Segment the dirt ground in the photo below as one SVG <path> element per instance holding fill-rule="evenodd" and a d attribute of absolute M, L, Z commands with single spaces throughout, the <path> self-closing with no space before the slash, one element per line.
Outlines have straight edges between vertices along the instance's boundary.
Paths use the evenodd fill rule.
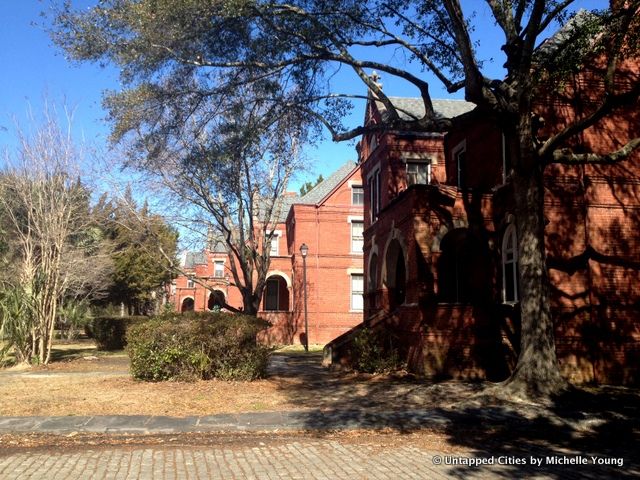
<path fill-rule="evenodd" d="M 49 365 L 29 368 L 11 368 L 0 371 L 0 416 L 56 416 L 79 415 L 168 415 L 176 417 L 259 411 L 285 411 L 315 409 L 331 409 L 346 406 L 385 410 L 433 407 L 461 399 L 481 388 L 480 384 L 455 383 L 432 386 L 409 378 L 332 373 L 318 367 L 309 374 L 296 375 L 296 362 L 320 363 L 319 351 L 308 356 L 285 350 L 286 361 L 293 364 L 291 374 L 281 374 L 253 382 L 201 381 L 191 383 L 181 382 L 163 382 L 155 383 L 136 381 L 128 374 L 129 360 L 124 352 L 106 353 L 97 351 L 88 342 L 56 346 L 54 360 Z"/>

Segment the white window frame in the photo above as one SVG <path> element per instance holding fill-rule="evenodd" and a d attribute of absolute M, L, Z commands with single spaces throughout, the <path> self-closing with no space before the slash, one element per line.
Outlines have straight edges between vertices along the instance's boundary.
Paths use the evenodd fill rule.
<path fill-rule="evenodd" d="M 408 159 L 405 163 L 405 168 L 407 187 L 409 186 L 418 184 L 423 185 L 427 185 L 431 183 L 431 162 L 427 160 L 427 161 L 414 160 Z M 410 165 L 419 167 L 422 166 L 426 166 L 426 177 L 424 182 L 418 180 L 419 172 L 416 172 L 416 181 L 410 181 L 410 177 L 409 168 Z"/>
<path fill-rule="evenodd" d="M 461 165 L 460 158 L 459 159 L 460 154 L 464 153 L 466 158 L 467 149 L 466 146 L 466 140 L 461 141 L 452 151 L 453 160 L 455 160 L 456 170 L 457 187 L 461 189 L 464 187 L 464 176 L 466 172 L 464 172 L 465 168 L 465 165 Z"/>
<path fill-rule="evenodd" d="M 190 275 L 187 279 L 187 288 L 195 288 L 195 281 L 193 277 L 191 276 Z"/>
<path fill-rule="evenodd" d="M 377 290 L 378 286 L 378 278 L 377 280 L 378 272 L 378 263 L 379 259 L 377 253 L 373 252 L 370 257 L 369 261 L 368 276 L 368 282 L 367 289 L 369 292 L 373 292 Z M 374 261 L 374 256 L 375 258 L 375 264 Z"/>
<path fill-rule="evenodd" d="M 351 218 L 350 216 L 349 220 L 351 231 L 351 253 L 356 254 L 362 255 L 364 246 L 364 219 L 360 218 Z M 360 225 L 362 227 L 362 231 L 361 235 L 357 239 L 354 234 L 354 224 Z M 360 249 L 353 247 L 356 246 L 356 242 L 359 242 L 361 246 Z"/>
<path fill-rule="evenodd" d="M 502 242 L 502 275 L 503 273 L 502 298 L 504 304 L 513 304 L 519 302 L 518 281 L 518 244 L 516 228 L 514 223 L 510 223 L 505 231 Z M 506 283 L 509 277 L 513 282 L 513 294 L 514 298 L 510 299 L 507 298 L 507 292 Z M 508 247 L 510 238 L 513 240 L 512 247 Z"/>
<path fill-rule="evenodd" d="M 359 312 L 364 310 L 364 272 L 358 273 L 350 273 L 350 310 Z M 360 277 L 361 286 L 359 290 L 354 290 L 354 283 L 355 277 Z M 359 294 L 359 300 L 354 301 L 358 296 Z"/>
<path fill-rule="evenodd" d="M 378 168 L 369 175 L 367 182 L 369 186 L 370 212 L 370 220 L 373 224 L 379 217 L 381 201 L 380 200 L 381 193 L 380 174 L 380 169 Z"/>
<path fill-rule="evenodd" d="M 506 184 L 507 176 L 508 176 L 507 167 L 507 154 L 506 147 L 507 149 L 506 141 L 506 137 L 504 133 L 505 132 L 501 132 L 502 154 L 502 178 L 503 184 Z"/>
<path fill-rule="evenodd" d="M 279 251 L 279 247 L 280 237 L 282 233 L 281 231 L 277 230 L 272 233 L 270 252 L 269 250 L 269 256 L 272 257 L 276 257 L 280 255 Z"/>
<path fill-rule="evenodd" d="M 377 135 L 374 133 L 372 133 L 368 143 L 369 152 L 369 155 L 377 148 L 378 144 L 377 139 Z"/>
<path fill-rule="evenodd" d="M 214 278 L 224 278 L 225 264 L 224 260 L 216 260 L 218 259 L 214 260 Z M 216 268 L 218 265 L 222 265 L 222 269 L 220 273 L 222 274 L 218 275 L 218 269 Z"/>
<path fill-rule="evenodd" d="M 364 198 L 365 200 L 364 191 L 364 187 L 363 185 L 359 185 L 353 184 L 355 185 L 351 185 L 351 204 L 353 205 L 360 206 L 364 205 Z M 361 197 L 361 203 L 355 203 L 354 198 L 354 196 L 356 192 L 356 190 L 359 190 Z"/>

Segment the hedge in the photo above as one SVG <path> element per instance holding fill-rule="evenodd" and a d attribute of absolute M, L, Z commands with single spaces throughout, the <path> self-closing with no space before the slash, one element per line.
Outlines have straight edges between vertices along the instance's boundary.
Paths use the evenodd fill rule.
<path fill-rule="evenodd" d="M 129 327 L 137 323 L 147 321 L 150 317 L 140 316 L 119 317 L 109 316 L 100 316 L 93 319 L 90 323 L 90 337 L 94 338 L 98 349 L 101 350 L 118 350 L 123 349 L 126 345 L 126 334 Z"/>
<path fill-rule="evenodd" d="M 186 381 L 216 378 L 226 380 L 252 380 L 263 377 L 265 373 L 270 349 L 257 343 L 256 338 L 259 331 L 267 327 L 269 323 L 251 316 L 224 313 L 206 312 L 208 313 L 174 314 L 166 314 L 131 327 L 127 334 L 127 351 L 131 360 L 131 372 L 134 378 L 147 381 L 179 380 Z"/>

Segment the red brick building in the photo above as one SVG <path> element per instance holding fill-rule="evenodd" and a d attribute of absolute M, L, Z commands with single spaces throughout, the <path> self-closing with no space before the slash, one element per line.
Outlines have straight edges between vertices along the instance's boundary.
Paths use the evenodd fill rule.
<path fill-rule="evenodd" d="M 518 241 L 511 192 L 505 181 L 510 169 L 508 143 L 495 120 L 472 111 L 473 106 L 463 101 L 434 101 L 435 112 L 455 120 L 448 134 L 387 131 L 366 134 L 358 145 L 365 188 L 365 325 L 382 331 L 390 346 L 397 349 L 413 370 L 437 377 L 505 379 L 516 364 L 519 346 L 518 267 Z M 573 382 L 637 383 L 640 378 L 640 154 L 637 150 L 631 157 L 616 165 L 574 166 L 549 165 L 545 171 L 545 228 L 557 352 L 562 373 Z M 602 86 L 597 80 L 603 66 L 596 61 L 591 67 L 573 76 L 562 92 L 549 96 L 535 108 L 547 123 L 541 135 L 591 111 Z M 575 152 L 609 153 L 640 136 L 640 106 L 637 101 L 583 132 L 568 146 Z M 618 88 L 623 91 L 640 82 L 639 63 L 628 61 L 619 67 Z M 355 330 L 329 344 L 324 354 L 334 362 L 346 360 Z M 402 113 L 420 118 L 425 112 L 421 99 L 390 98 Z M 368 104 L 364 123 L 376 124 L 385 118 L 385 106 L 371 98 Z"/>
<path fill-rule="evenodd" d="M 352 162 L 348 162 L 302 197 L 290 193 L 284 199 L 283 214 L 275 229 L 277 239 L 272 242 L 270 267 L 259 316 L 272 322 L 273 326 L 265 334 L 265 340 L 277 344 L 304 343 L 304 308 L 303 261 L 300 252 L 301 245 L 306 244 L 309 250 L 306 258 L 307 302 L 309 343 L 324 344 L 362 322 L 363 302 L 363 207 L 364 197 L 360 166 Z M 188 274 L 175 279 L 172 285 L 169 301 L 175 304 L 178 311 L 193 310 L 202 311 L 215 309 L 224 303 L 238 308 L 242 306 L 241 292 L 231 283 L 227 254 L 222 244 L 214 244 L 208 251 L 185 254 L 184 267 Z"/>

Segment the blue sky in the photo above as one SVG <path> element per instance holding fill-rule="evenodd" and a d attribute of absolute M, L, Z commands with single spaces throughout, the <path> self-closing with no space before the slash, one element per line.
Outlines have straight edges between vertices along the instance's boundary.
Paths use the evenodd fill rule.
<path fill-rule="evenodd" d="M 22 124 L 26 123 L 26 113 L 30 107 L 36 114 L 42 107 L 42 102 L 45 97 L 59 104 L 63 102 L 75 110 L 73 126 L 76 137 L 96 147 L 105 147 L 109 132 L 108 126 L 104 121 L 105 113 L 101 107 L 101 94 L 105 89 L 119 89 L 118 74 L 113 68 L 103 68 L 90 64 L 70 64 L 54 46 L 45 31 L 46 19 L 39 14 L 49 8 L 50 2 L 33 0 L 0 0 L 0 105 L 0 148 L 15 146 L 12 133 L 15 118 Z M 356 160 L 356 154 L 353 142 L 336 144 L 328 140 L 315 149 L 310 149 L 307 153 L 312 163 L 311 170 L 306 179 L 314 178 L 321 172 L 325 177 L 347 160 Z M 478 28 L 475 34 L 484 46 L 496 53 L 501 38 L 491 23 L 485 2 L 478 0 L 466 0 L 466 4 L 478 9 L 476 17 Z M 401 83 L 382 77 L 384 88 L 389 95 L 404 96 L 414 96 L 415 92 L 407 92 Z M 588 8 L 606 8 L 608 0 L 577 0 L 574 6 Z M 355 126 L 362 121 L 364 104 L 357 105 L 349 121 Z M 489 73 L 499 74 L 503 59 L 497 58 L 487 64 Z M 432 91 L 434 98 L 446 98 L 445 92 L 434 81 Z M 74 6 L 83 7 L 96 3 L 89 0 L 73 0 Z M 352 87 L 355 93 L 365 94 L 363 84 L 353 82 Z M 391 58 L 392 52 L 381 52 L 381 56 L 375 60 L 383 61 Z M 293 188 L 303 179 L 298 179 Z M 346 76 L 344 82 L 351 82 Z"/>

